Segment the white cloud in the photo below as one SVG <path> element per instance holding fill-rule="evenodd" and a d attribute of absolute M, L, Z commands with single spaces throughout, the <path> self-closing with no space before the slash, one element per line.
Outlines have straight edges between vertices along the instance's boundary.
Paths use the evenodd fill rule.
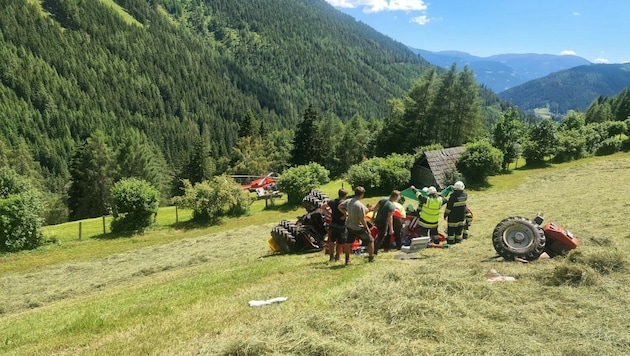
<path fill-rule="evenodd" d="M 572 14 L 575 16 L 579 16 L 582 15 L 578 12 L 573 12 Z"/>
<path fill-rule="evenodd" d="M 411 19 L 410 22 L 419 24 L 420 25 L 424 25 L 428 24 L 431 20 L 425 15 L 420 15 L 422 16 L 418 16 Z"/>
<path fill-rule="evenodd" d="M 427 9 L 427 6 L 424 0 L 325 0 L 334 7 L 353 8 L 362 7 L 366 13 L 380 12 L 383 11 L 423 11 Z"/>
<path fill-rule="evenodd" d="M 570 50 L 565 50 L 561 52 L 560 55 L 576 55 L 578 54 L 574 51 Z"/>
<path fill-rule="evenodd" d="M 604 58 L 597 58 L 593 60 L 593 63 L 604 64 L 609 63 L 609 60 Z"/>

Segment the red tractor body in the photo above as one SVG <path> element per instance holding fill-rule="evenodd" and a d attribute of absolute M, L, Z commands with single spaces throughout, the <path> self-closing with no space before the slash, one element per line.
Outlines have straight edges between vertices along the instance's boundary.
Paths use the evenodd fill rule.
<path fill-rule="evenodd" d="M 565 230 L 561 227 L 553 223 L 548 223 L 543 226 L 543 230 L 545 234 L 546 239 L 545 250 L 552 253 L 556 254 L 561 254 L 567 251 L 567 250 L 574 249 L 578 246 L 579 242 L 573 235 L 571 232 Z"/>

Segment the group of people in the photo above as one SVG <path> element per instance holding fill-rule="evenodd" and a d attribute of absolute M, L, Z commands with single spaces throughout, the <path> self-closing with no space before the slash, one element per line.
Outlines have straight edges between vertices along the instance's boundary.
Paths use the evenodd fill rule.
<path fill-rule="evenodd" d="M 325 213 L 330 215 L 330 220 L 328 240 L 329 261 L 339 261 L 342 250 L 345 254 L 345 264 L 350 265 L 351 244 L 357 239 L 367 246 L 368 262 L 373 262 L 380 249 L 388 252 L 391 247 L 391 236 L 394 236 L 396 249 L 400 250 L 402 245 L 402 235 L 403 223 L 406 213 L 403 207 L 404 198 L 398 190 L 394 190 L 388 197 L 382 199 L 371 209 L 363 204 L 362 200 L 365 194 L 365 189 L 359 186 L 354 189 L 354 196 L 348 200 L 348 192 L 343 188 L 339 189 L 337 198 L 323 203 L 321 210 Z M 421 229 L 421 236 L 430 236 L 432 243 L 440 243 L 438 229 L 441 206 L 446 205 L 443 215 L 447 222 L 447 244 L 457 244 L 467 237 L 467 227 L 472 220 L 472 212 L 467 207 L 467 196 L 463 182 L 459 181 L 440 192 L 433 186 L 419 190 L 411 186 L 419 201 L 418 210 L 418 225 Z M 372 223 L 377 227 L 378 234 L 376 239 L 372 236 L 366 216 L 369 210 L 373 211 Z"/>
<path fill-rule="evenodd" d="M 458 181 L 453 185 L 448 187 L 438 193 L 436 188 L 432 186 L 421 190 L 416 189 L 413 185 L 411 188 L 419 199 L 419 219 L 418 224 L 421 228 L 421 236 L 430 236 L 433 243 L 440 244 L 438 229 L 440 212 L 443 205 L 446 205 L 443 215 L 447 222 L 447 244 L 453 244 L 460 243 L 468 234 L 467 228 L 472 220 L 472 213 L 467 206 L 467 193 L 464 191 L 465 187 L 464 182 Z"/>
<path fill-rule="evenodd" d="M 367 208 L 361 201 L 365 194 L 365 189 L 359 186 L 354 189 L 354 195 L 351 199 L 347 199 L 347 191 L 341 187 L 338 192 L 338 198 L 334 200 L 329 200 L 322 205 L 322 211 L 326 212 L 330 208 L 331 219 L 328 238 L 330 261 L 338 261 L 343 246 L 345 254 L 345 265 L 351 264 L 350 256 L 351 250 L 351 245 L 356 239 L 360 239 L 363 243 L 367 245 L 368 257 L 368 262 L 374 262 L 374 239 L 370 232 L 370 227 L 366 220 Z"/>

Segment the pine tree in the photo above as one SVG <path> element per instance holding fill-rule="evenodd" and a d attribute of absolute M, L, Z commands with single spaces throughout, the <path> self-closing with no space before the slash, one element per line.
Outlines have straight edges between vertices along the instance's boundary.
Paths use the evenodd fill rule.
<path fill-rule="evenodd" d="M 401 99 L 390 99 L 388 103 L 390 107 L 390 113 L 385 119 L 381 130 L 376 138 L 376 145 L 375 154 L 379 156 L 387 156 L 392 153 L 403 153 L 408 151 L 418 143 L 418 134 L 414 128 L 417 123 L 413 122 L 409 122 L 405 120 L 406 116 L 405 105 Z M 406 137 L 402 141 L 400 137 Z M 404 133 L 406 129 L 408 133 Z"/>
<path fill-rule="evenodd" d="M 238 136 L 239 138 L 246 137 L 252 137 L 257 136 L 260 131 L 256 123 L 256 119 L 253 112 L 249 108 L 241 120 L 239 127 Z"/>
<path fill-rule="evenodd" d="M 164 199 L 168 196 L 170 180 L 168 170 L 168 166 L 161 152 L 157 146 L 149 142 L 146 136 L 135 130 L 131 130 L 125 134 L 122 142 L 119 146 L 116 160 L 119 168 L 120 178 L 135 178 L 147 181 L 160 192 Z"/>
<path fill-rule="evenodd" d="M 623 121 L 630 118 L 630 87 L 621 91 L 613 100 L 612 109 L 615 120 L 619 121 Z"/>
<path fill-rule="evenodd" d="M 336 153 L 339 161 L 336 176 L 346 172 L 353 165 L 361 163 L 365 159 L 367 158 L 367 149 L 369 141 L 369 134 L 365 119 L 358 115 L 355 115 L 346 125 L 344 135 Z"/>
<path fill-rule="evenodd" d="M 414 84 L 404 101 L 404 116 L 401 121 L 394 119 L 392 123 L 394 127 L 392 140 L 396 143 L 394 146 L 400 146 L 401 150 L 393 150 L 393 152 L 406 153 L 410 153 L 414 148 L 431 144 L 438 138 L 431 133 L 435 131 L 436 119 L 430 116 L 435 94 L 439 81 L 436 69 L 432 68 L 425 73 L 420 80 Z M 408 143 L 400 142 L 400 137 L 406 137 Z M 386 126 L 384 129 L 389 130 Z"/>
<path fill-rule="evenodd" d="M 295 165 L 304 165 L 313 162 L 322 164 L 323 158 L 323 146 L 322 141 L 317 124 L 319 114 L 311 103 L 304 111 L 302 122 L 299 124 L 293 140 L 293 149 L 291 153 L 292 159 L 292 163 Z"/>
<path fill-rule="evenodd" d="M 481 102 L 479 94 L 479 88 L 475 79 L 474 74 L 466 65 L 463 71 L 458 74 L 454 90 L 454 95 L 452 99 L 454 107 L 452 125 L 446 128 L 447 136 L 443 144 L 448 147 L 459 146 L 468 142 L 471 142 L 480 135 L 483 129 L 482 122 L 483 121 Z"/>
<path fill-rule="evenodd" d="M 269 151 L 269 159 L 271 163 L 270 171 L 277 173 L 281 173 L 286 169 L 290 167 L 291 157 L 291 153 L 293 145 L 292 141 L 294 136 L 293 131 L 285 129 L 281 130 L 273 131 L 270 133 L 265 141 Z"/>
<path fill-rule="evenodd" d="M 210 180 L 214 175 L 216 167 L 211 155 L 209 146 L 203 138 L 199 138 L 196 143 L 195 147 L 189 155 L 188 160 L 182 169 L 181 178 L 189 180 L 192 184 L 201 182 L 205 180 Z"/>
<path fill-rule="evenodd" d="M 457 68 L 455 62 L 449 70 L 440 76 L 440 80 L 438 87 L 431 103 L 431 108 L 427 120 L 424 145 L 440 143 L 448 147 L 450 133 L 452 129 L 457 126 L 457 119 L 458 117 L 454 100 L 457 93 L 455 89 L 457 85 Z"/>
<path fill-rule="evenodd" d="M 598 98 L 591 103 L 585 112 L 585 124 L 591 123 L 602 122 L 612 120 L 614 116 L 613 115 L 611 104 L 614 100 L 603 96 L 599 96 Z"/>
<path fill-rule="evenodd" d="M 68 192 L 69 198 L 70 220 L 76 220 L 91 217 L 97 217 L 109 212 L 110 204 L 110 190 L 113 185 L 113 178 L 115 174 L 113 155 L 111 148 L 107 145 L 105 135 L 102 131 L 98 130 L 83 143 L 79 146 L 70 164 L 71 184 Z"/>
<path fill-rule="evenodd" d="M 259 131 L 259 135 L 264 141 L 268 136 L 269 132 L 268 131 L 267 125 L 265 125 L 264 121 L 262 121 L 260 122 Z"/>
<path fill-rule="evenodd" d="M 342 158 L 337 155 L 337 148 L 343 144 L 342 139 L 345 128 L 343 123 L 339 118 L 334 115 L 329 113 L 320 121 L 318 126 L 320 135 L 322 139 L 322 149 L 323 166 L 326 167 L 335 177 L 339 172 L 339 159 Z"/>

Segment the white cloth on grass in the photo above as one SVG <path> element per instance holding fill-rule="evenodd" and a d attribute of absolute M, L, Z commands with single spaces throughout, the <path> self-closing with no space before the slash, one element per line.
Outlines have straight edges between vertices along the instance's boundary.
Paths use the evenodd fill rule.
<path fill-rule="evenodd" d="M 264 300 L 253 300 L 249 301 L 249 306 L 252 307 L 256 307 L 264 305 L 266 305 L 278 302 L 283 302 L 287 300 L 289 298 L 285 297 L 277 297 L 272 299 Z"/>

